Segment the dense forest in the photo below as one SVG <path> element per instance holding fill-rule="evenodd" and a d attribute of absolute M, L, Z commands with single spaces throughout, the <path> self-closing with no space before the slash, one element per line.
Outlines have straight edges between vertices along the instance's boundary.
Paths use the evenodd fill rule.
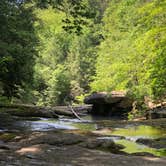
<path fill-rule="evenodd" d="M 159 100 L 164 100 L 166 96 L 166 0 L 60 0 L 0 0 L 0 102 L 12 102 L 31 103 L 39 105 L 63 105 L 68 101 L 76 103 L 82 102 L 84 96 L 93 92 L 120 90 L 126 90 L 130 96 L 136 100 L 141 100 L 146 96 L 152 99 Z"/>

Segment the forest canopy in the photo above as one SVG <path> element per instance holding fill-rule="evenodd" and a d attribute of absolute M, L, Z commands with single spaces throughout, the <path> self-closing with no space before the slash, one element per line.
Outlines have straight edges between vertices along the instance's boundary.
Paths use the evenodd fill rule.
<path fill-rule="evenodd" d="M 33 103 L 39 105 L 61 105 L 69 101 L 77 103 L 81 101 L 85 95 L 93 92 L 119 90 L 125 90 L 136 100 L 142 99 L 147 96 L 153 99 L 164 100 L 166 96 L 166 0 L 73 0 L 26 0 L 1 0 L 0 3 L 0 95 L 0 101 L 7 101 L 29 103 Z"/>

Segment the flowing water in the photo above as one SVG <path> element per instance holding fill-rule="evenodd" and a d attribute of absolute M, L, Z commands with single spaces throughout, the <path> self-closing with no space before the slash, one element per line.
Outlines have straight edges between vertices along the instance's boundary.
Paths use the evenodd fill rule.
<path fill-rule="evenodd" d="M 121 139 L 113 138 L 113 140 L 117 143 L 125 146 L 125 149 L 124 147 L 123 151 L 131 154 L 134 153 L 143 152 L 147 152 L 153 154 L 157 156 L 166 156 L 166 149 L 162 148 L 158 149 L 149 147 L 142 144 L 137 143 L 136 141 L 141 138 L 150 139 L 154 139 L 162 137 L 166 137 L 166 130 L 164 129 L 154 127 L 145 125 L 139 125 L 135 126 L 131 125 L 130 126 L 126 126 L 123 128 L 114 128 L 112 132 L 107 132 L 107 137 L 104 138 L 107 139 L 111 139 L 111 134 L 112 135 L 120 136 L 124 136 L 125 137 Z M 110 136 L 108 136 L 109 134 Z M 165 143 L 166 145 L 166 142 Z"/>
<path fill-rule="evenodd" d="M 166 130 L 157 126 L 156 127 L 148 125 L 143 125 L 138 123 L 136 124 L 130 124 L 123 122 L 119 120 L 106 120 L 101 118 L 99 119 L 95 119 L 90 116 L 86 116 L 84 121 L 81 121 L 77 119 L 64 118 L 58 119 L 49 119 L 41 118 L 37 120 L 32 119 L 32 120 L 17 121 L 17 122 L 3 129 L 7 131 L 7 130 L 16 129 L 22 131 L 45 131 L 61 129 L 64 130 L 75 130 L 88 131 L 97 134 L 96 139 L 108 139 L 113 140 L 117 143 L 125 146 L 124 150 L 123 151 L 128 153 L 147 152 L 153 154 L 157 156 L 166 156 L 166 149 L 162 148 L 157 149 L 153 148 L 140 144 L 139 144 L 135 141 L 140 138 L 156 139 L 157 138 L 166 137 Z M 108 127 L 105 126 L 110 126 Z"/>

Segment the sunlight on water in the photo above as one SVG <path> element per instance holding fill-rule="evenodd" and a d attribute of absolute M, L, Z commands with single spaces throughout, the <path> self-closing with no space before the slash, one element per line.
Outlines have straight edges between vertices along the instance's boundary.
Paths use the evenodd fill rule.
<path fill-rule="evenodd" d="M 136 143 L 135 141 L 140 138 L 148 138 L 153 139 L 162 137 L 166 136 L 166 130 L 153 127 L 151 126 L 141 125 L 139 126 L 128 126 L 125 128 L 116 128 L 111 131 L 107 132 L 108 133 L 106 134 L 111 136 L 109 137 L 105 137 L 105 139 L 112 139 L 117 143 L 125 146 L 126 147 L 122 150 L 125 152 L 129 153 L 146 152 L 153 154 L 156 156 L 166 156 L 166 149 L 159 149 L 151 148 L 147 146 Z M 122 136 L 126 137 L 124 138 L 126 139 L 114 139 L 111 135 Z"/>
<path fill-rule="evenodd" d="M 153 154 L 157 156 L 166 156 L 166 149 L 159 149 L 151 148 L 147 146 L 141 145 L 131 141 L 123 139 L 124 140 L 116 140 L 115 142 L 117 143 L 125 146 L 125 150 L 124 148 L 123 151 L 131 154 L 132 153 L 143 152 L 147 152 Z"/>
<path fill-rule="evenodd" d="M 159 149 L 151 148 L 147 146 L 136 143 L 136 140 L 140 138 L 147 138 L 154 139 L 164 137 L 166 136 L 166 130 L 155 127 L 144 125 L 124 125 L 124 128 L 118 128 L 114 127 L 110 128 L 104 128 L 98 129 L 98 123 L 95 123 L 93 120 L 89 119 L 84 120 L 86 121 L 81 121 L 77 119 L 66 118 L 58 119 L 51 119 L 41 118 L 40 120 L 34 121 L 22 121 L 18 123 L 17 123 L 19 128 L 23 126 L 23 130 L 39 131 L 58 130 L 56 129 L 68 130 L 72 130 L 74 131 L 75 129 L 81 131 L 89 131 L 99 136 L 98 137 L 97 139 L 110 139 L 114 141 L 119 144 L 123 145 L 126 147 L 122 150 L 125 152 L 130 153 L 147 152 L 153 154 L 157 156 L 166 156 L 166 149 Z M 118 122 L 117 120 L 117 125 L 115 126 L 118 126 Z"/>
<path fill-rule="evenodd" d="M 31 130 L 36 131 L 42 131 L 40 130 L 45 131 L 56 129 L 77 129 L 75 127 L 68 125 L 56 123 L 50 122 L 32 122 L 30 128 L 31 126 Z"/>
<path fill-rule="evenodd" d="M 162 129 L 158 129 L 154 127 L 142 125 L 138 126 L 134 126 L 126 128 L 122 128 L 113 130 L 114 131 L 110 134 L 116 135 L 125 136 L 130 139 L 131 138 L 135 139 L 134 138 L 135 136 L 136 140 L 138 138 L 156 138 L 161 137 L 165 135 L 166 135 L 166 131 Z"/>
<path fill-rule="evenodd" d="M 71 124 L 78 129 L 83 130 L 92 131 L 90 130 L 95 130 L 96 129 L 96 125 L 95 124 L 91 124 L 79 123 L 74 123 L 76 124 Z"/>
<path fill-rule="evenodd" d="M 18 126 L 23 127 L 23 129 L 27 130 L 36 131 L 44 131 L 60 129 L 73 130 L 77 129 L 84 130 L 94 130 L 96 129 L 96 125 L 91 123 L 88 122 L 90 121 L 85 121 L 81 122 L 80 120 L 76 119 L 61 119 L 59 120 L 55 119 L 51 119 L 41 118 L 40 120 L 36 121 L 24 121 L 17 123 Z"/>

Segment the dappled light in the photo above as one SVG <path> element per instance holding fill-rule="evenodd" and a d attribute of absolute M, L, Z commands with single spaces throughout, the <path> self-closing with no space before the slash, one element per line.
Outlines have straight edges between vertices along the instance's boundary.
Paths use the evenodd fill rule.
<path fill-rule="evenodd" d="M 40 146 L 38 145 L 39 146 L 35 146 L 25 147 L 18 150 L 15 152 L 21 155 L 28 153 L 33 153 L 31 154 L 35 153 L 33 154 L 41 152 Z"/>
<path fill-rule="evenodd" d="M 145 157 L 146 160 L 154 161 L 157 162 L 161 160 L 160 158 L 157 158 Z M 164 161 L 164 160 L 163 159 L 163 161 Z"/>
<path fill-rule="evenodd" d="M 0 0 L 0 166 L 71 166 L 166 166 L 166 0 Z"/>

